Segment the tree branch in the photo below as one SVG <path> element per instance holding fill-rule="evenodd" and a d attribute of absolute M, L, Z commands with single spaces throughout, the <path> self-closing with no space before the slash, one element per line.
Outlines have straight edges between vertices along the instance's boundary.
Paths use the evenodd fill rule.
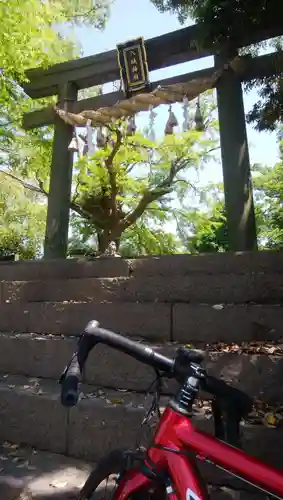
<path fill-rule="evenodd" d="M 76 14 L 74 14 L 69 16 L 65 16 L 65 19 L 68 20 L 76 19 L 81 18 L 85 18 L 89 17 L 92 12 L 95 12 L 95 7 L 93 7 L 84 13 Z"/>
<path fill-rule="evenodd" d="M 48 197 L 48 193 L 44 190 L 41 189 L 41 188 L 27 182 L 22 179 L 19 178 L 13 174 L 4 170 L 0 169 L 0 173 L 2 173 L 7 176 L 11 178 L 22 185 L 25 189 L 29 189 L 31 191 L 36 192 L 40 194 Z"/>
<path fill-rule="evenodd" d="M 122 224 L 123 224 L 123 230 L 132 225 L 137 221 L 137 219 L 141 217 L 141 216 L 144 212 L 149 204 L 156 200 L 160 197 L 160 196 L 159 192 L 158 194 L 154 193 L 154 191 L 146 191 L 143 196 L 140 200 L 136 208 L 130 213 L 126 216 Z"/>
<path fill-rule="evenodd" d="M 171 163 L 170 169 L 167 177 L 157 185 L 154 189 L 146 191 L 140 200 L 136 208 L 130 213 L 126 216 L 122 224 L 124 228 L 123 230 L 132 225 L 138 220 L 147 208 L 149 204 L 168 194 L 172 191 L 173 182 L 175 177 L 188 163 L 188 159 L 179 158 Z"/>
<path fill-rule="evenodd" d="M 196 186 L 189 181 L 185 179 L 177 179 L 172 182 L 172 185 L 174 185 L 178 183 L 182 183 L 187 185 L 192 188 L 192 190 L 196 193 L 198 193 L 198 190 Z"/>
<path fill-rule="evenodd" d="M 117 219 L 117 208 L 116 204 L 117 190 L 116 177 L 116 173 L 113 168 L 113 163 L 114 159 L 120 148 L 122 143 L 122 133 L 118 128 L 115 130 L 116 134 L 116 141 L 110 154 L 105 161 L 105 165 L 107 169 L 109 177 L 109 180 L 111 188 L 111 203 L 112 215 L 113 219 Z"/>
<path fill-rule="evenodd" d="M 0 169 L 0 173 L 1 173 L 11 178 L 23 186 L 24 188 L 37 193 L 43 195 L 48 198 L 49 197 L 49 193 L 39 187 L 36 186 L 19 178 L 13 174 L 4 170 Z M 86 211 L 73 201 L 71 201 L 70 204 L 70 209 L 76 212 L 77 214 L 90 221 L 92 220 L 97 226 L 101 227 L 101 226 L 100 222 L 93 218 L 93 216 Z"/>

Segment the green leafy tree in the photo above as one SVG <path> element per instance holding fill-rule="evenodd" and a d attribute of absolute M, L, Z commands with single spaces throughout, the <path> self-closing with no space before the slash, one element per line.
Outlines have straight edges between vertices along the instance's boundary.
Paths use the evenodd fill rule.
<path fill-rule="evenodd" d="M 180 137 L 168 136 L 158 144 L 154 144 L 140 134 L 129 137 L 122 132 L 120 128 L 115 128 L 111 133 L 105 147 L 96 151 L 91 158 L 84 157 L 78 162 L 74 181 L 76 185 L 71 207 L 75 211 L 91 222 L 98 239 L 98 247 L 100 252 L 104 252 L 110 241 L 115 241 L 119 249 L 122 234 L 134 226 L 143 217 L 148 216 L 153 224 L 156 219 L 165 223 L 170 218 L 172 211 L 171 204 L 173 196 L 177 196 L 178 200 L 183 200 L 191 187 L 186 177 L 186 171 L 190 168 L 199 168 L 202 159 L 207 155 L 211 145 L 210 141 L 201 138 L 201 133 L 192 130 Z"/>
<path fill-rule="evenodd" d="M 127 258 L 132 258 L 144 255 L 163 255 L 179 253 L 183 248 L 181 241 L 174 233 L 164 230 L 163 226 L 161 221 L 153 223 L 149 216 L 144 214 L 136 223 L 122 234 L 121 237 L 119 252 L 122 257 Z M 69 255 L 95 256 L 99 253 L 97 234 L 93 235 L 93 227 L 89 222 L 73 213 L 71 217 L 72 236 L 69 242 Z"/>
<path fill-rule="evenodd" d="M 225 210 L 221 202 L 213 207 L 212 213 L 198 213 L 190 214 L 192 236 L 188 237 L 188 243 L 187 247 L 190 253 L 207 253 L 228 251 L 229 249 L 228 231 Z"/>
<path fill-rule="evenodd" d="M 21 127 L 23 113 L 54 101 L 52 98 L 33 101 L 27 97 L 18 83 L 25 81 L 25 71 L 30 68 L 39 66 L 44 67 L 66 60 L 75 58 L 80 55 L 80 48 L 73 36 L 73 29 L 72 25 L 89 23 L 99 28 L 103 27 L 107 18 L 110 2 L 106 0 L 62 0 L 50 1 L 32 0 L 19 4 L 18 0 L 1 0 L 0 6 L 0 170 L 11 177 L 20 178 L 23 185 L 32 186 L 33 196 L 38 196 L 38 189 L 31 183 L 35 182 L 44 194 L 48 191 L 53 129 L 50 127 L 24 132 Z M 34 217 L 41 216 L 41 210 L 34 204 Z M 5 239 L 9 236 L 6 225 L 5 235 Z M 61 29 L 64 25 L 64 37 Z M 27 208 L 32 209 L 32 202 Z M 4 229 L 4 224 L 2 228 L 2 237 Z M 42 239 L 43 234 L 39 232 Z"/>
<path fill-rule="evenodd" d="M 254 198 L 259 247 L 262 249 L 270 249 L 283 250 L 283 244 L 283 144 L 281 140 L 279 149 L 280 157 L 279 161 L 273 166 L 254 165 L 252 169 Z M 201 193 L 207 195 L 204 201 L 205 208 L 201 210 L 194 210 L 186 209 L 179 218 L 178 227 L 178 233 L 183 244 L 190 253 L 196 253 L 221 251 L 225 251 L 229 250 L 227 224 L 223 196 L 223 186 L 208 186 Z"/>
<path fill-rule="evenodd" d="M 77 230 L 83 234 L 82 243 L 87 242 L 90 238 L 97 239 L 98 252 L 104 252 L 111 241 L 115 241 L 118 249 L 123 235 L 124 246 L 126 249 L 126 234 L 129 242 L 130 229 L 138 227 L 140 241 L 143 236 L 142 252 L 150 251 L 155 252 L 162 247 L 163 226 L 177 216 L 178 209 L 171 202 L 182 203 L 188 193 L 193 187 L 186 176 L 189 169 L 198 169 L 213 149 L 214 142 L 204 134 L 192 130 L 180 136 L 166 136 L 160 143 L 153 143 L 140 134 L 128 137 L 124 132 L 122 127 L 112 129 L 104 146 L 96 150 L 92 157 L 81 157 L 75 166 L 73 180 L 73 196 L 69 208 L 77 215 L 72 218 Z M 21 183 L 27 188 L 48 196 L 48 190 L 43 178 L 37 177 L 38 183 L 30 183 L 12 174 Z M 168 237 L 167 242 L 170 248 L 175 248 L 173 239 Z M 35 177 L 41 173 L 35 170 Z"/>
<path fill-rule="evenodd" d="M 255 32 L 266 31 L 266 27 L 280 26 L 277 12 L 281 12 L 282 6 L 281 0 L 162 0 L 151 0 L 154 5 L 162 12 L 170 11 L 176 14 L 183 24 L 190 17 L 202 26 L 202 46 L 211 47 L 218 51 L 220 47 L 238 46 L 240 38 L 246 33 L 251 35 Z M 248 121 L 254 124 L 258 130 L 275 130 L 277 126 L 283 119 L 283 98 L 282 65 L 278 64 L 277 75 L 252 81 L 245 86 L 247 90 L 259 86 L 260 101 L 254 105 L 251 111 L 247 116 Z M 281 51 L 282 47 L 281 38 L 277 38 L 269 43 L 271 47 Z M 256 54 L 260 48 L 269 45 L 265 42 L 244 50 Z"/>
<path fill-rule="evenodd" d="M 130 228 L 124 232 L 121 238 L 120 253 L 123 256 L 129 258 L 135 257 L 141 255 L 169 255 L 179 253 L 182 249 L 181 243 L 174 233 L 164 230 L 161 224 L 154 226 L 147 221 L 147 217 L 142 217 L 137 222 L 135 226 Z"/>
<path fill-rule="evenodd" d="M 44 67 L 80 56 L 80 50 L 75 41 L 71 30 L 65 29 L 71 22 L 76 23 L 89 22 L 99 27 L 103 27 L 108 13 L 108 7 L 110 3 L 105 0 L 98 1 L 90 0 L 64 0 L 51 1 L 31 0 L 27 2 L 22 2 L 20 9 L 18 0 L 1 0 L 0 5 L 0 134 L 0 158 L 9 165 L 11 161 L 15 164 L 17 151 L 21 151 L 20 156 L 20 162 L 23 157 L 23 151 L 34 149 L 34 138 L 37 145 L 39 136 L 46 133 L 46 129 L 40 132 L 36 131 L 25 133 L 20 129 L 23 113 L 54 99 L 33 101 L 24 94 L 18 83 L 26 80 L 25 71 L 32 67 Z M 62 37 L 61 28 L 64 24 L 66 35 Z M 10 153 L 14 158 L 7 157 Z M 49 136 L 52 129 L 48 129 Z"/>
<path fill-rule="evenodd" d="M 255 202 L 257 210 L 258 218 L 259 238 L 261 246 L 266 248 L 283 250 L 283 143 L 281 142 L 280 150 L 281 154 L 280 161 L 272 167 L 262 166 L 258 165 L 254 167 L 255 172 L 254 181 Z"/>
<path fill-rule="evenodd" d="M 222 184 L 210 184 L 200 189 L 200 204 L 198 208 L 193 209 L 185 206 L 177 223 L 177 232 L 184 246 L 188 252 L 193 254 L 200 253 L 222 252 L 229 250 L 229 245 L 227 221 L 224 202 L 224 192 Z"/>
<path fill-rule="evenodd" d="M 34 192 L 27 191 L 19 183 L 0 173 L 0 218 L 1 222 L 0 229 L 0 257 L 12 254 L 18 254 L 22 258 L 30 259 L 38 256 L 42 248 L 42 241 L 44 232 L 46 213 L 46 207 L 42 202 L 42 197 Z"/>

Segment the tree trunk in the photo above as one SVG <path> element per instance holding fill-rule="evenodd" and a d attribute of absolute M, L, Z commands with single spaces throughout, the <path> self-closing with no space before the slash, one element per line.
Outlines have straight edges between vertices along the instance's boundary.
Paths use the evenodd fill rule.
<path fill-rule="evenodd" d="M 98 252 L 99 254 L 103 254 L 106 250 L 108 246 L 110 241 L 109 237 L 109 233 L 105 231 L 98 233 Z"/>
<path fill-rule="evenodd" d="M 107 230 L 104 230 L 104 231 L 97 235 L 98 239 L 98 250 L 99 254 L 103 254 L 107 249 L 110 242 L 115 241 L 117 253 L 118 252 L 120 245 L 121 234 L 117 235 L 117 231 L 113 231 L 111 232 Z"/>

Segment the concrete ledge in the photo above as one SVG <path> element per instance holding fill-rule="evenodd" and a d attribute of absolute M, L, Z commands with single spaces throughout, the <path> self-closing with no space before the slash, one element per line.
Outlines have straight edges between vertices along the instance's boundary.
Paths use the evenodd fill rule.
<path fill-rule="evenodd" d="M 190 304 L 174 304 L 173 309 L 173 318 L 170 304 L 160 303 L 146 303 L 120 302 L 99 304 L 91 303 L 53 303 L 1 304 L 0 309 L 0 332 L 39 333 L 78 335 L 90 320 L 96 319 L 106 328 L 112 329 L 122 334 L 144 338 L 152 342 L 157 341 L 168 341 L 171 337 L 175 341 L 185 343 L 237 342 L 255 340 L 280 340 L 283 335 L 283 306 L 277 305 L 224 305 L 218 306 Z"/>
<path fill-rule="evenodd" d="M 256 340 L 280 340 L 283 336 L 283 306 L 247 305 L 227 305 L 215 307 L 208 305 L 175 304 L 173 307 L 173 340 L 186 343 L 191 342 L 203 342 L 207 343 L 220 342 L 236 342 Z"/>
<path fill-rule="evenodd" d="M 49 333 L 56 334 L 77 335 L 81 333 L 90 320 L 96 319 L 106 328 L 112 329 L 117 332 L 126 335 L 143 337 L 152 340 L 161 340 L 165 341 L 170 339 L 171 312 L 170 305 L 164 304 L 118 303 L 93 304 L 77 303 L 32 303 L 28 304 L 5 304 L 0 307 L 0 331 L 5 332 L 11 331 L 18 332 Z"/>
<path fill-rule="evenodd" d="M 76 348 L 76 339 L 30 335 L 25 334 L 17 335 L 1 334 L 0 339 L 0 374 L 10 374 L 51 379 L 57 381 Z M 258 354 L 240 354 L 229 352 L 217 352 L 208 352 L 204 366 L 209 374 L 222 378 L 233 385 L 246 391 L 250 396 L 274 403 L 280 402 L 282 398 L 283 360 L 282 356 Z M 98 345 L 91 353 L 87 363 L 84 378 L 85 382 L 103 388 L 124 389 L 140 391 L 146 391 L 154 379 L 155 375 L 153 370 L 130 357 L 106 346 Z M 167 356 L 174 357 L 179 345 L 169 343 L 162 346 L 154 346 L 158 351 Z M 176 391 L 177 385 L 175 381 L 168 381 L 164 380 L 164 392 L 171 394 Z"/>
<path fill-rule="evenodd" d="M 30 445 L 60 453 L 64 452 L 66 448 L 67 422 L 67 413 L 59 404 L 57 391 L 54 391 L 54 385 L 47 383 L 43 385 L 35 381 L 28 379 L 16 377 L 8 377 L 1 380 L 0 387 L 0 441 L 8 440 L 14 442 L 18 442 Z"/>
<path fill-rule="evenodd" d="M 0 465 L 1 469 L 0 486 L 0 500 L 68 500 L 77 498 L 80 489 L 86 480 L 94 465 L 94 464 L 81 461 L 62 455 L 36 449 L 29 446 L 22 446 L 17 443 L 13 444 L 7 443 L 0 444 Z M 13 477 L 12 486 L 22 483 L 28 488 L 31 493 L 30 497 L 24 497 L 16 496 L 17 491 L 13 488 L 11 492 L 11 496 L 6 496 L 2 487 L 4 481 Z"/>
<path fill-rule="evenodd" d="M 8 377 L 0 382 L 0 440 L 24 443 L 50 451 L 69 454 L 74 456 L 92 460 L 97 460 L 112 448 L 130 446 L 135 444 L 145 409 L 149 407 L 150 401 L 145 402 L 144 397 L 131 393 L 120 393 L 109 391 L 95 395 L 93 386 L 81 386 L 81 392 L 83 398 L 75 409 L 70 410 L 67 424 L 68 411 L 61 407 L 59 400 L 59 385 L 50 382 L 18 377 Z M 244 449 L 249 453 L 279 467 L 283 467 L 282 446 L 283 429 L 269 429 L 262 426 L 242 426 Z M 198 414 L 193 419 L 197 427 L 207 432 L 211 432 L 213 428 L 213 420 Z M 146 432 L 144 437 L 141 441 L 146 444 L 152 432 Z M 162 402 L 163 407 L 166 403 L 166 397 Z"/>
<path fill-rule="evenodd" d="M 256 272 L 266 272 L 283 273 L 283 252 L 264 251 L 262 252 L 240 252 L 236 253 L 230 252 L 225 253 L 205 254 L 193 256 L 191 255 L 175 255 L 156 257 L 147 257 L 134 259 L 129 261 L 133 275 L 141 277 L 163 275 L 163 276 L 174 275 L 182 276 L 193 273 L 222 274 L 242 274 Z"/>
<path fill-rule="evenodd" d="M 63 369 L 70 360 L 73 353 L 76 349 L 77 343 L 75 339 L 64 339 L 59 337 L 39 336 L 32 334 L 0 334 L 0 374 L 18 375 L 30 377 L 35 377 L 51 379 L 58 381 Z"/>
<path fill-rule="evenodd" d="M 0 281 L 19 281 L 59 279 L 79 278 L 98 277 L 104 277 L 129 276 L 129 262 L 118 258 L 102 258 L 93 260 L 85 260 L 61 259 L 34 261 L 19 261 L 11 263 L 5 262 L 0 262 Z"/>
<path fill-rule="evenodd" d="M 69 438 L 68 443 L 68 452 L 71 456 L 98 461 L 97 460 L 112 449 L 122 447 L 132 447 L 135 445 L 141 424 L 145 413 L 144 402 L 144 396 L 118 394 L 118 400 L 125 401 L 121 404 L 108 403 L 102 400 L 96 399 L 82 400 L 78 406 L 70 411 L 69 429 L 68 434 Z M 108 397 L 112 398 L 109 392 Z M 114 392 L 112 396 L 117 396 Z"/>
<path fill-rule="evenodd" d="M 2 302 L 55 302 L 70 301 L 99 303 L 104 301 L 111 302 L 123 301 L 128 302 L 168 302 L 173 303 L 177 302 L 192 303 L 238 303 L 242 304 L 252 302 L 263 304 L 279 303 L 283 301 L 283 280 L 281 274 L 271 273 L 221 274 L 221 278 L 218 274 L 192 273 L 190 275 L 182 276 L 169 275 L 165 276 L 146 277 L 102 278 L 93 278 L 57 280 L 46 280 L 43 285 L 42 281 L 24 281 L 2 282 Z"/>
<path fill-rule="evenodd" d="M 96 277 L 108 277 L 127 276 L 131 273 L 137 276 L 152 276 L 161 275 L 166 276 L 174 274 L 181 275 L 201 272 L 211 274 L 242 274 L 256 272 L 283 272 L 283 252 L 266 251 L 264 252 L 243 252 L 235 253 L 231 252 L 225 253 L 207 254 L 194 256 L 188 255 L 180 255 L 148 257 L 127 260 L 111 258 L 78 261 L 70 259 L 65 260 L 61 259 L 55 260 L 4 262 L 0 262 L 0 281 L 25 281 L 38 279 L 42 280 Z"/>
<path fill-rule="evenodd" d="M 29 324 L 29 311 L 28 304 L 21 304 L 14 303 L 10 304 L 0 304 L 0 332 L 20 332 L 24 333 L 28 332 Z"/>

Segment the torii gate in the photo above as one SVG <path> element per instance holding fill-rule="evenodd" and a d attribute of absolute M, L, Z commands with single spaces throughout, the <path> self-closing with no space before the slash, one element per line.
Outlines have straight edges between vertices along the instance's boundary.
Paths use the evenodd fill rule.
<path fill-rule="evenodd" d="M 251 182 L 250 165 L 241 82 L 279 73 L 283 60 L 281 52 L 264 56 L 243 58 L 245 63 L 240 73 L 233 71 L 228 62 L 238 55 L 238 48 L 281 35 L 283 31 L 282 25 L 269 27 L 264 32 L 249 34 L 240 34 L 233 47 L 223 49 L 216 54 L 209 48 L 201 48 L 200 26 L 194 25 L 183 29 L 150 39 L 145 42 L 148 65 L 150 71 L 209 56 L 214 55 L 214 67 L 152 83 L 154 87 L 211 78 L 218 68 L 227 68 L 216 82 L 220 132 L 220 138 L 226 209 L 227 213 L 230 249 L 234 251 L 253 250 L 257 249 L 256 229 Z M 77 96 L 78 90 L 119 80 L 120 76 L 116 49 L 105 53 L 57 64 L 46 69 L 33 69 L 26 72 L 30 83 L 23 86 L 25 91 L 32 98 L 41 98 L 58 94 L 58 107 L 74 113 L 79 113 L 85 110 L 96 110 L 105 106 L 112 106 L 124 97 L 123 92 L 114 92 L 78 101 Z M 24 115 L 23 124 L 24 130 L 54 124 L 54 136 L 44 254 L 44 258 L 65 258 L 67 251 L 69 216 L 72 178 L 73 156 L 68 147 L 73 135 L 73 126 L 62 120 L 51 106 Z"/>

